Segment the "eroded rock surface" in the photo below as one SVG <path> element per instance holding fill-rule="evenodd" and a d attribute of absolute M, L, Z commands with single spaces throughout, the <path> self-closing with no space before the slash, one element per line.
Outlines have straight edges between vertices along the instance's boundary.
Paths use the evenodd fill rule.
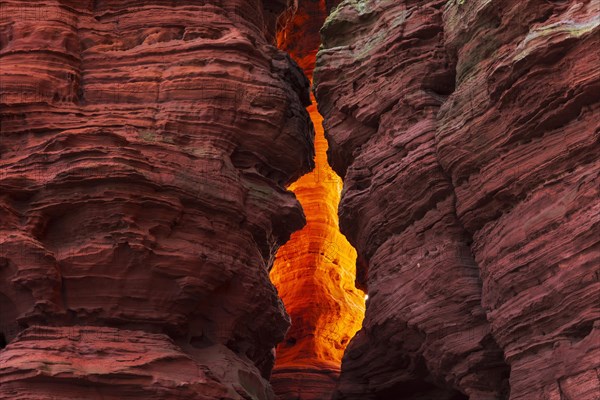
<path fill-rule="evenodd" d="M 267 381 L 273 362 L 273 346 L 282 340 L 290 321 L 267 275 L 278 247 L 305 223 L 298 201 L 283 188 L 313 167 L 313 131 L 307 112 L 309 82 L 287 55 L 274 47 L 276 20 L 288 2 L 247 0 L 224 1 L 66 1 L 47 0 L 43 2 L 1 1 L 0 29 L 2 95 L 0 161 L 0 323 L 7 347 L 0 352 L 0 397 L 30 399 L 71 398 L 269 398 L 273 396 Z M 46 329 L 41 336 L 31 331 L 33 325 Z M 88 359 L 101 353 L 100 366 Z M 123 364 L 107 365 L 119 357 Z"/>
<path fill-rule="evenodd" d="M 457 58 L 456 90 L 441 109 L 436 137 L 440 162 L 452 180 L 457 199 L 455 212 L 473 239 L 472 249 L 482 276 L 482 300 L 495 337 L 511 367 L 511 399 L 556 398 L 593 400 L 600 395 L 600 382 L 597 371 L 600 366 L 600 170 L 600 102 L 600 14 L 600 3 L 596 1 L 560 2 L 532 1 L 503 3 L 477 1 L 446 7 L 444 17 L 447 47 Z"/>
<path fill-rule="evenodd" d="M 368 288 L 369 297 L 364 325 L 345 352 L 337 399 L 505 399 L 596 399 L 600 385 L 597 373 L 600 364 L 599 311 L 600 239 L 598 113 L 599 75 L 599 3 L 594 1 L 570 2 L 420 1 L 346 0 L 331 14 L 322 31 L 324 48 L 319 52 L 315 74 L 316 93 L 330 146 L 329 162 L 345 179 L 339 218 L 342 230 L 359 252 L 358 283 Z"/>

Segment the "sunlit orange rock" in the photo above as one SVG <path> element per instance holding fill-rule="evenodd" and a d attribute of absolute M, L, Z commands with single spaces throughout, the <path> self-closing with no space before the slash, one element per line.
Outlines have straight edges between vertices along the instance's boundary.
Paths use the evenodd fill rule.
<path fill-rule="evenodd" d="M 288 332 L 285 340 L 277 349 L 277 357 L 271 380 L 276 393 L 283 399 L 325 399 L 333 392 L 339 373 L 342 357 L 347 344 L 361 326 L 365 306 L 364 293 L 355 287 L 355 274 L 356 252 L 339 231 L 337 212 L 343 182 L 329 166 L 327 160 L 327 144 L 322 126 L 322 116 L 318 113 L 314 99 L 308 110 L 315 127 L 316 168 L 313 172 L 304 176 L 289 187 L 296 195 L 303 207 L 307 221 L 305 228 L 293 234 L 291 239 L 279 251 L 270 277 L 277 288 L 292 321 L 292 326 Z M 320 44 L 319 30 L 327 14 L 325 1 L 310 1 L 301 1 L 296 12 L 286 23 L 278 35 L 278 44 L 280 48 L 290 53 L 310 79 L 315 65 L 316 53 Z"/>

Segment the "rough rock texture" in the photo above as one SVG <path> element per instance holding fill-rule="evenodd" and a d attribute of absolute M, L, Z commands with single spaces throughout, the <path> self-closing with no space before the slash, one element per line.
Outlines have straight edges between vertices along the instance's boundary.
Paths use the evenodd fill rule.
<path fill-rule="evenodd" d="M 345 181 L 339 217 L 342 230 L 359 252 L 358 283 L 368 288 L 369 297 L 364 325 L 345 352 L 337 399 L 597 399 L 599 394 L 600 342 L 600 285 L 599 120 L 600 66 L 599 45 L 600 4 L 596 1 L 436 1 L 346 0 L 331 14 L 322 31 L 324 48 L 319 52 L 315 74 L 316 92 L 330 145 L 329 161 Z"/>
<path fill-rule="evenodd" d="M 276 20 L 287 2 L 250 0 L 215 1 L 0 1 L 1 84 L 0 207 L 0 344 L 11 343 L 0 351 L 0 398 L 22 399 L 159 398 L 213 399 L 273 398 L 267 381 L 273 362 L 273 346 L 282 339 L 290 321 L 267 275 L 278 246 L 305 223 L 298 201 L 283 188 L 313 167 L 312 126 L 304 107 L 309 104 L 308 81 L 289 57 L 274 47 Z"/>
<path fill-rule="evenodd" d="M 327 144 L 322 126 L 322 119 L 314 103 L 307 109 L 315 126 L 315 170 L 299 179 L 288 188 L 296 194 L 306 214 L 307 224 L 303 229 L 293 234 L 289 242 L 280 248 L 270 276 L 278 291 L 292 320 L 292 325 L 284 341 L 277 348 L 276 361 L 271 380 L 275 392 L 281 399 L 302 400 L 314 399 L 318 400 L 330 398 L 336 385 L 344 350 L 361 325 L 365 308 L 364 293 L 354 287 L 356 252 L 339 230 L 337 212 L 342 186 L 341 180 L 327 163 Z M 314 68 L 316 52 L 320 44 L 319 30 L 327 14 L 325 2 L 321 0 L 305 0 L 299 2 L 296 12 L 288 18 L 282 30 L 278 32 L 278 46 L 289 53 L 298 63 L 310 79 Z"/>
<path fill-rule="evenodd" d="M 480 1 L 448 6 L 444 13 L 447 48 L 456 55 L 456 90 L 443 106 L 438 118 L 437 143 L 440 162 L 452 180 L 457 199 L 456 210 L 461 221 L 473 238 L 472 248 L 482 276 L 482 298 L 493 333 L 511 367 L 511 399 L 554 398 L 592 400 L 600 397 L 600 226 L 600 51 L 600 2 L 592 0 L 574 2 L 522 1 L 503 4 Z"/>

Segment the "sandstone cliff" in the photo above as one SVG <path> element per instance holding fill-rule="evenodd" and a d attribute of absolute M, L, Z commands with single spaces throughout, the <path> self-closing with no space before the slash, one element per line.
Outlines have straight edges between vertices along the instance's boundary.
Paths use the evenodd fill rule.
<path fill-rule="evenodd" d="M 597 399 L 600 385 L 597 370 L 600 366 L 600 292 L 599 112 L 600 74 L 599 70 L 600 4 L 596 1 L 426 1 L 346 0 L 330 15 L 323 29 L 323 49 L 319 52 L 315 74 L 316 93 L 330 146 L 329 161 L 345 181 L 339 217 L 342 230 L 359 253 L 359 284 L 367 288 L 369 297 L 364 325 L 345 352 L 337 399 L 556 399 Z"/>
<path fill-rule="evenodd" d="M 268 276 L 277 248 L 304 224 L 303 212 L 292 194 L 283 188 L 313 167 L 313 131 L 305 106 L 309 105 L 309 82 L 287 55 L 274 47 L 277 19 L 288 2 L 282 0 L 182 1 L 9 1 L 0 2 L 1 109 L 0 176 L 0 321 L 2 342 L 11 342 L 0 352 L 0 398 L 25 400 L 67 398 L 272 399 L 273 395 L 267 381 L 273 362 L 273 349 L 289 327 L 289 319 Z"/>

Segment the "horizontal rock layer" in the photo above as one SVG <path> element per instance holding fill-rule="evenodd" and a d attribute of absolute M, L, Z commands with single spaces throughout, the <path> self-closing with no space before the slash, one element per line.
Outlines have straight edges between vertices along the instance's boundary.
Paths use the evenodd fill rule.
<path fill-rule="evenodd" d="M 25 330 L 3 353 L 2 398 L 26 400 L 48 398 L 90 399 L 157 398 L 182 399 L 217 399 L 232 398 L 222 383 L 223 378 L 231 378 L 229 371 L 217 371 L 204 365 L 207 356 L 225 366 L 234 365 L 240 376 L 247 374 L 255 388 L 245 382 L 232 385 L 240 394 L 251 393 L 259 398 L 267 398 L 262 382 L 254 377 L 254 366 L 250 364 L 244 370 L 238 356 L 224 346 L 210 348 L 210 352 L 190 346 L 186 349 L 181 348 L 165 335 L 138 331 L 92 326 L 50 327 L 34 326 Z"/>
<path fill-rule="evenodd" d="M 457 55 L 456 90 L 441 109 L 436 137 L 440 162 L 452 180 L 457 199 L 456 210 L 460 220 L 473 237 L 472 251 L 480 268 L 482 280 L 482 302 L 495 337 L 511 367 L 510 399 L 555 398 L 591 400 L 599 396 L 600 381 L 597 371 L 600 366 L 600 207 L 600 140 L 600 69 L 600 54 L 594 50 L 600 47 L 600 5 L 597 1 L 563 2 L 526 1 L 495 4 L 479 1 L 461 6 L 446 7 L 444 15 L 447 48 Z"/>
<path fill-rule="evenodd" d="M 329 161 L 345 179 L 339 218 L 342 230 L 359 252 L 358 281 L 369 289 L 365 323 L 345 353 L 337 399 L 506 399 L 595 399 L 600 383 L 596 372 L 600 361 L 598 310 L 600 250 L 598 103 L 600 81 L 598 48 L 600 8 L 597 2 L 491 1 L 346 1 L 331 13 L 322 31 L 324 48 L 319 52 L 315 71 L 316 93 L 330 146 Z"/>
<path fill-rule="evenodd" d="M 283 188 L 313 167 L 313 129 L 305 108 L 309 103 L 309 83 L 290 57 L 274 47 L 276 21 L 288 2 L 282 1 L 146 1 L 46 1 L 3 1 L 0 26 L 2 96 L 0 158 L 0 320 L 2 341 L 11 343 L 0 353 L 0 398 L 99 398 L 105 393 L 113 398 L 273 398 L 268 383 L 275 344 L 282 340 L 290 321 L 268 276 L 277 248 L 305 223 L 297 199 Z M 122 356 L 127 360 L 142 352 L 140 361 L 90 368 L 89 357 L 96 352 L 108 364 Z M 32 333 L 16 334 L 33 325 L 47 327 L 49 338 Z M 70 327 L 92 333 L 83 340 L 61 333 Z M 114 332 L 128 343 L 93 338 Z M 73 396 L 59 395 L 61 387 L 72 385 Z"/>

